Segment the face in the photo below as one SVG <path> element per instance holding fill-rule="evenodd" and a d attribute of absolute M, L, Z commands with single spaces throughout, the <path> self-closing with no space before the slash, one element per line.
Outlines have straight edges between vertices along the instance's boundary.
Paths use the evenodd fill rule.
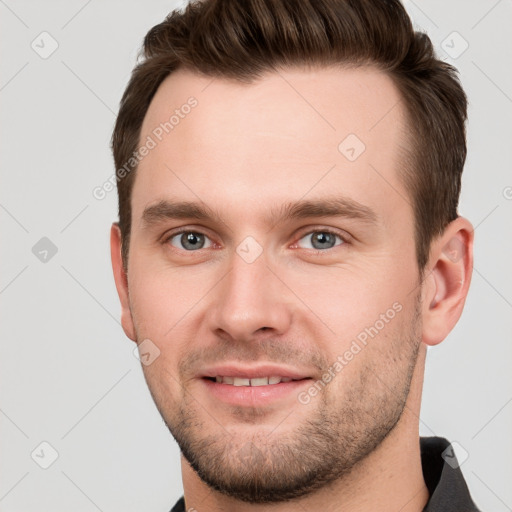
<path fill-rule="evenodd" d="M 132 226 L 128 265 L 129 316 L 122 321 L 126 331 L 157 357 L 142 369 L 157 407 L 190 465 L 207 484 L 224 494 L 249 502 L 277 502 L 305 495 L 340 478 L 375 449 L 400 420 L 407 397 L 421 339 L 418 280 L 412 207 L 398 175 L 406 142 L 406 126 L 398 92 L 389 78 L 374 69 L 322 69 L 314 70 L 290 69 L 268 74 L 252 85 L 202 77 L 180 69 L 164 81 L 151 104 L 142 127 L 141 144 L 151 139 L 156 143 L 139 164 L 132 194 Z M 176 112 L 172 128 L 163 124 Z"/>

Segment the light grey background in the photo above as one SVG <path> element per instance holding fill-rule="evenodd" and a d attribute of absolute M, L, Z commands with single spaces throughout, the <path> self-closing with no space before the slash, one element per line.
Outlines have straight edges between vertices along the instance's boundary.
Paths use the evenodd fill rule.
<path fill-rule="evenodd" d="M 112 276 L 109 247 L 109 227 L 116 218 L 117 199 L 115 190 L 100 202 L 91 193 L 114 173 L 108 144 L 117 108 L 144 34 L 180 3 L 163 1 L 137 2 L 88 0 L 56 1 L 0 0 L 0 40 L 1 162 L 0 217 L 2 233 L 0 399 L 1 444 L 0 511 L 168 511 L 182 492 L 178 449 L 155 408 L 146 387 L 140 365 L 132 353 L 135 345 L 125 337 L 119 323 L 120 308 Z M 459 443 L 469 456 L 461 466 L 475 501 L 485 511 L 512 511 L 512 376 L 511 367 L 512 249 L 512 177 L 510 172 L 512 133 L 511 31 L 512 1 L 418 1 L 405 3 L 417 26 L 427 31 L 443 58 L 456 64 L 470 101 L 468 133 L 469 154 L 463 182 L 460 212 L 475 225 L 475 272 L 465 311 L 457 327 L 441 345 L 429 350 L 421 418 L 421 435 L 440 435 Z M 41 253 L 46 247 L 35 245 L 45 236 L 57 247 L 56 255 Z M 50 51 L 56 40 L 57 51 L 43 59 L 39 54 Z M 39 466 L 51 463 L 54 449 L 59 456 L 47 470 Z"/>

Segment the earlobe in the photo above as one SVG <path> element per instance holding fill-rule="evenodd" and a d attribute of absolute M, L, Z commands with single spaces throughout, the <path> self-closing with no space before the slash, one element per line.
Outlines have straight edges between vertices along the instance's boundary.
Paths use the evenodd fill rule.
<path fill-rule="evenodd" d="M 124 332 L 132 341 L 136 341 L 136 335 L 131 311 L 129 301 L 128 284 L 127 275 L 122 263 L 121 248 L 122 243 L 121 236 L 121 232 L 118 223 L 113 223 L 111 227 L 110 240 L 112 265 L 115 283 L 121 306 L 121 322 Z"/>
<path fill-rule="evenodd" d="M 428 267 L 430 270 L 424 282 L 423 300 L 423 342 L 428 345 L 435 345 L 443 341 L 458 321 L 462 312 L 470 284 L 473 265 L 473 227 L 466 218 L 459 217 L 448 225 L 442 236 L 435 240 L 432 244 Z"/>

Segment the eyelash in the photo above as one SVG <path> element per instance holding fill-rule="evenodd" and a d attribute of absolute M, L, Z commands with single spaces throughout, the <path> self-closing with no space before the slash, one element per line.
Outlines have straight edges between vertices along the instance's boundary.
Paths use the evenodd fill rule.
<path fill-rule="evenodd" d="M 321 255 L 329 252 L 339 247 L 350 243 L 350 237 L 345 233 L 341 233 L 335 230 L 327 228 L 317 228 L 301 233 L 296 242 L 292 245 L 297 246 L 298 242 L 308 235 L 311 235 L 315 233 L 327 233 L 339 238 L 342 243 L 330 248 L 321 250 L 319 249 L 306 249 L 310 254 Z M 185 233 L 199 234 L 209 238 L 207 234 L 197 230 L 184 228 L 180 228 L 165 236 L 164 237 L 161 243 L 164 245 L 169 244 L 170 240 L 179 235 Z M 189 251 L 183 250 L 183 252 L 193 253 L 203 251 L 201 249 L 194 251 Z M 182 250 L 174 247 L 172 248 L 182 251 Z"/>

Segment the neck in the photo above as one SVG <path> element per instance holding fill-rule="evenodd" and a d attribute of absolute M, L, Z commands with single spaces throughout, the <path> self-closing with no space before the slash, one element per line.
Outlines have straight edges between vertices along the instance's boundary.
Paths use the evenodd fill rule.
<path fill-rule="evenodd" d="M 425 345 L 421 344 L 416 366 L 404 412 L 396 426 L 376 449 L 354 467 L 350 473 L 334 483 L 298 500 L 274 504 L 249 504 L 226 496 L 210 488 L 202 481 L 184 458 L 181 459 L 186 510 L 218 512 L 261 512 L 265 511 L 280 512 L 290 512 L 298 510 L 321 510 L 325 512 L 368 512 L 378 510 L 382 512 L 421 512 L 427 503 L 429 496 L 423 477 L 421 462 L 419 439 L 419 415 L 426 350 Z"/>

